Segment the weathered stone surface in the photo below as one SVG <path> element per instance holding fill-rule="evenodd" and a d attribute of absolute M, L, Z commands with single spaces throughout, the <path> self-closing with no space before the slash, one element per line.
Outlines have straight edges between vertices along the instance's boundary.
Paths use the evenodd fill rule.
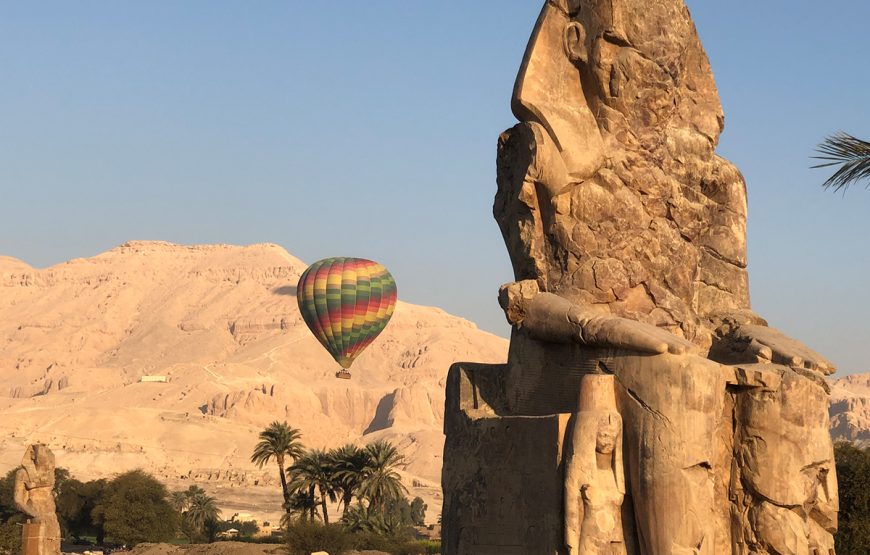
<path fill-rule="evenodd" d="M 827 411 L 828 385 L 823 376 L 835 370 L 822 356 L 774 329 L 750 309 L 746 254 L 746 192 L 741 172 L 714 152 L 724 120 L 710 66 L 683 0 L 551 0 L 546 3 L 531 37 L 515 88 L 511 106 L 520 123 L 499 137 L 498 182 L 494 211 L 512 261 L 516 282 L 501 287 L 499 300 L 514 328 L 506 367 L 454 366 L 448 386 L 446 410 L 444 552 L 449 554 L 510 553 L 750 554 L 833 554 L 832 534 L 836 529 L 837 495 Z M 620 420 L 621 465 L 611 473 L 612 486 L 595 509 L 603 520 L 594 526 L 585 523 L 585 499 L 575 491 L 600 488 L 573 454 L 594 450 L 600 420 L 584 415 L 585 380 L 613 380 L 615 404 L 610 421 Z M 524 523 L 535 523 L 537 544 L 517 534 Z M 564 503 L 552 498 L 553 483 L 563 483 Z"/>
<path fill-rule="evenodd" d="M 441 519 L 451 525 L 442 530 L 442 543 L 447 553 L 473 553 L 477 555 L 522 555 L 530 553 L 555 553 L 562 542 L 561 510 L 563 493 L 561 473 L 561 454 L 567 417 L 556 415 L 537 417 L 511 416 L 505 410 L 500 379 L 504 368 L 492 365 L 454 365 L 449 372 L 447 387 L 449 400 L 445 424 L 448 435 L 445 452 L 442 486 L 447 493 Z"/>
<path fill-rule="evenodd" d="M 16 472 L 14 487 L 14 501 L 18 509 L 29 517 L 31 524 L 23 529 L 23 543 L 26 555 L 60 555 L 61 533 L 54 500 L 55 470 L 55 459 L 53 453 L 44 445 L 36 444 L 28 446 L 22 461 L 21 468 Z"/>

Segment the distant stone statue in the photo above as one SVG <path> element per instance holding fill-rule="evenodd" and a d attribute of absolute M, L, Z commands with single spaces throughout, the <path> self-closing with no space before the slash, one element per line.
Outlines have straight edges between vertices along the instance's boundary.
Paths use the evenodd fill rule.
<path fill-rule="evenodd" d="M 24 555 L 60 555 L 61 534 L 54 497 L 55 475 L 55 457 L 47 446 L 40 444 L 34 444 L 27 447 L 20 469 L 16 472 L 14 487 L 14 501 L 18 510 L 30 517 L 31 521 L 24 529 Z"/>
<path fill-rule="evenodd" d="M 625 492 L 622 527 L 626 552 L 644 555 L 733 554 L 830 555 L 836 528 L 837 496 L 832 444 L 827 432 L 827 386 L 824 377 L 835 370 L 822 356 L 771 327 L 750 308 L 746 253 L 746 191 L 740 171 L 714 152 L 725 121 L 710 65 L 683 0 L 547 0 L 533 32 L 513 91 L 512 108 L 520 123 L 500 136 L 495 214 L 509 252 L 516 281 L 501 288 L 500 302 L 513 327 L 508 362 L 505 366 L 457 365 L 448 379 L 446 411 L 444 553 L 572 554 L 584 544 L 584 521 L 567 514 L 581 507 L 561 493 L 566 472 L 574 480 L 582 462 L 567 458 L 579 448 L 570 415 L 578 409 L 584 375 L 611 375 L 622 427 Z"/>
<path fill-rule="evenodd" d="M 582 379 L 578 412 L 574 415 L 569 428 L 565 467 L 565 542 L 570 555 L 624 555 L 626 551 L 623 532 L 622 509 L 625 491 L 622 451 L 622 420 L 617 411 L 613 375 L 589 374 Z"/>

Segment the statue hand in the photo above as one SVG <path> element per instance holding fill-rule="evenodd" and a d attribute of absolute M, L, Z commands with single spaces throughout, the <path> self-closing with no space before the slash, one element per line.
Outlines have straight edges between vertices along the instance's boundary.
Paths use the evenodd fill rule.
<path fill-rule="evenodd" d="M 667 331 L 646 323 L 610 315 L 595 314 L 574 305 L 568 313 L 568 318 L 576 327 L 576 340 L 584 344 L 611 347 L 656 354 L 664 353 L 681 354 L 695 352 L 699 349 L 690 342 Z"/>
<path fill-rule="evenodd" d="M 777 329 L 759 325 L 741 325 L 732 332 L 733 344 L 737 350 L 742 347 L 745 355 L 759 361 L 776 363 L 794 367 L 801 367 L 828 375 L 833 374 L 836 370 L 833 364 L 819 354 L 802 343 L 788 337 Z"/>

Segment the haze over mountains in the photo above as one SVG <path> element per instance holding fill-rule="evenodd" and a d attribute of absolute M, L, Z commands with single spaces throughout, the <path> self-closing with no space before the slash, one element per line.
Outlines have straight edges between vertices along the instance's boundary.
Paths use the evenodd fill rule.
<path fill-rule="evenodd" d="M 227 246 L 182 246 L 161 242 L 130 242 L 92 258 L 75 260 L 39 271 L 16 259 L 0 259 L 0 471 L 18 465 L 26 442 L 43 441 L 52 447 L 60 464 L 82 479 L 101 477 L 141 466 L 179 489 L 194 481 L 212 491 L 227 510 L 246 510 L 265 516 L 281 513 L 276 468 L 258 469 L 248 461 L 259 431 L 272 420 L 286 421 L 301 430 L 307 447 L 328 447 L 383 438 L 396 442 L 408 459 L 403 481 L 430 504 L 430 520 L 439 515 L 444 381 L 451 362 L 463 360 L 500 362 L 506 359 L 507 342 L 441 310 L 399 302 L 389 327 L 354 363 L 352 381 L 335 379 L 338 366 L 304 326 L 297 305 L 294 286 L 306 265 L 277 245 Z M 168 383 L 142 383 L 153 376 L 166 376 Z"/>
<path fill-rule="evenodd" d="M 333 377 L 338 366 L 304 326 L 296 304 L 295 285 L 306 265 L 277 245 L 227 246 L 183 246 L 160 242 L 130 242 L 100 255 L 38 270 L 14 258 L 0 257 L 0 472 L 18 465 L 26 444 L 37 440 L 52 446 L 59 463 L 83 480 L 142 467 L 177 489 L 195 482 L 217 497 L 226 517 L 239 510 L 272 519 L 280 515 L 280 491 L 274 466 L 259 470 L 248 461 L 259 431 L 275 419 L 302 429 L 304 444 L 314 448 L 385 438 L 397 443 L 407 458 L 403 481 L 429 504 L 428 520 L 435 522 L 440 511 L 444 381 L 450 364 L 456 361 L 504 362 L 508 342 L 440 309 L 399 302 L 388 329 L 356 360 L 350 382 Z M 832 432 L 836 438 L 870 442 L 870 375 L 848 376 L 832 382 Z M 147 376 L 166 376 L 168 383 L 141 382 Z"/>

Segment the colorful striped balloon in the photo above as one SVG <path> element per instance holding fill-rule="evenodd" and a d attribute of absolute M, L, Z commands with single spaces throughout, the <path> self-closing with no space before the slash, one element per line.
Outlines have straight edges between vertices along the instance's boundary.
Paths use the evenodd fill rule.
<path fill-rule="evenodd" d="M 314 263 L 301 275 L 297 287 L 297 299 L 303 319 L 313 334 L 342 367 L 348 369 L 359 354 L 383 331 L 393 314 L 397 297 L 397 288 L 392 275 L 380 264 L 366 259 L 337 257 L 324 259 Z"/>

